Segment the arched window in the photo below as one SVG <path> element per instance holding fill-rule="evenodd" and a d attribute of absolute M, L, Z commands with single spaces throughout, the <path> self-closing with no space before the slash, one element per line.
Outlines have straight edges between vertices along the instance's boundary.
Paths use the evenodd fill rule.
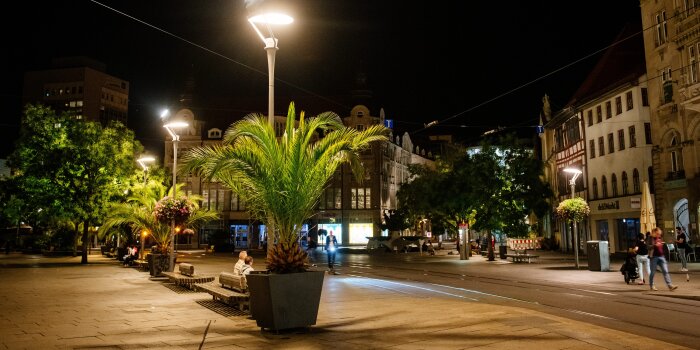
<path fill-rule="evenodd" d="M 611 176 L 611 180 L 612 196 L 617 198 L 618 194 L 617 179 L 616 174 L 613 173 Z"/>
<path fill-rule="evenodd" d="M 594 199 L 598 199 L 598 186 L 597 179 L 595 178 L 593 178 L 592 184 L 593 190 L 592 188 L 593 194 L 592 192 L 593 198 Z"/>
<path fill-rule="evenodd" d="M 622 191 L 623 195 L 627 195 L 629 194 L 628 185 L 628 177 L 626 172 L 624 170 L 622 173 Z"/>
<path fill-rule="evenodd" d="M 608 197 L 607 184 L 607 180 L 605 176 L 603 175 L 601 180 L 602 194 L 602 198 L 606 198 Z"/>
<path fill-rule="evenodd" d="M 670 142 L 670 146 L 672 150 L 670 153 L 670 171 L 673 173 L 678 173 L 684 170 L 683 163 L 683 159 L 681 149 L 677 147 L 680 143 L 679 142 L 679 135 L 674 135 Z M 672 177 L 672 179 L 680 178 L 683 176 L 679 174 L 670 174 Z"/>
<path fill-rule="evenodd" d="M 637 169 L 635 168 L 633 171 L 633 192 L 636 193 L 641 193 L 641 188 L 640 184 L 639 173 Z"/>

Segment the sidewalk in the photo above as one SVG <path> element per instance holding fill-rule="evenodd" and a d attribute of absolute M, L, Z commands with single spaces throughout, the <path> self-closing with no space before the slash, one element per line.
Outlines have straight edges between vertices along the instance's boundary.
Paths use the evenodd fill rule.
<path fill-rule="evenodd" d="M 147 273 L 123 267 L 112 259 L 91 255 L 89 265 L 79 265 L 79 257 L 49 258 L 13 254 L 0 257 L 0 270 L 5 286 L 0 291 L 0 349 L 160 349 L 198 349 L 209 326 L 203 349 L 408 349 L 507 349 L 513 347 L 523 349 L 685 349 L 670 344 L 518 307 L 500 306 L 450 297 L 417 292 L 406 282 L 398 286 L 382 280 L 344 275 L 326 275 L 317 324 L 309 329 L 274 333 L 262 332 L 249 317 L 211 300 L 209 294 L 192 292 L 158 281 L 149 281 Z M 183 257 L 201 273 L 215 273 L 232 269 L 234 256 L 201 254 L 197 252 Z M 428 314 L 421 305 L 429 299 L 432 310 L 440 310 L 440 314 Z M 262 259 L 256 259 L 256 269 L 263 269 Z M 474 259 L 473 263 L 496 266 Z M 580 271 L 583 275 L 596 272 Z"/>

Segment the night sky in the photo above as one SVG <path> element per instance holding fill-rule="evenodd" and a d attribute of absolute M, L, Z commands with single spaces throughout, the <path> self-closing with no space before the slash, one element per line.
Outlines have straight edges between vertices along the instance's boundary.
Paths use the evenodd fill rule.
<path fill-rule="evenodd" d="M 346 116 L 354 101 L 350 95 L 361 72 L 366 78 L 364 88 L 373 92 L 368 103 L 374 116 L 382 106 L 388 118 L 395 120 L 396 129 L 418 135 L 441 130 L 423 130 L 423 125 L 437 119 L 442 127 L 457 133 L 460 140 L 473 140 L 484 131 L 498 127 L 518 127 L 536 125 L 544 93 L 549 94 L 555 111 L 564 105 L 601 55 L 595 55 L 536 82 L 527 84 L 608 46 L 628 21 L 641 21 L 638 0 L 562 1 L 433 1 L 427 2 L 372 0 L 300 0 L 296 2 L 295 23 L 276 30 L 279 41 L 276 68 L 276 113 L 283 114 L 291 100 L 312 115 L 329 109 Z M 49 68 L 52 57 L 85 55 L 105 63 L 108 73 L 130 82 L 129 126 L 150 152 L 162 153 L 165 134 L 158 119 L 158 110 L 165 107 L 175 108 L 188 76 L 193 76 L 196 86 L 193 105 L 200 118 L 211 121 L 210 126 L 224 127 L 249 112 L 267 112 L 267 63 L 263 45 L 247 21 L 243 0 L 169 1 L 118 0 L 28 1 L 14 3 L 18 10 L 7 11 L 1 25 L 4 49 L 0 57 L 1 147 L 0 157 L 6 155 L 17 134 L 21 109 L 22 78 L 25 71 Z"/>

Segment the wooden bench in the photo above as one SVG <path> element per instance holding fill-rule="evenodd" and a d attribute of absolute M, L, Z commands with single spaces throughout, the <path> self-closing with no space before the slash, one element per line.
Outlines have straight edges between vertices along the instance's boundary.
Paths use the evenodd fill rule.
<path fill-rule="evenodd" d="M 250 310 L 249 302 L 250 296 L 248 289 L 246 277 L 243 275 L 236 275 L 232 273 L 223 272 L 219 275 L 219 279 L 218 283 L 198 283 L 194 285 L 195 290 L 208 293 L 212 295 L 214 300 L 222 302 L 230 306 L 237 307 L 240 311 Z"/>
<path fill-rule="evenodd" d="M 194 265 L 187 263 L 180 263 L 178 266 L 178 272 L 162 272 L 161 274 L 169 278 L 169 280 L 179 286 L 183 286 L 189 289 L 193 289 L 193 285 L 197 283 L 203 283 L 212 282 L 215 277 L 208 275 L 196 275 L 194 272 Z"/>
<path fill-rule="evenodd" d="M 514 263 L 516 263 L 526 261 L 529 263 L 533 260 L 538 258 L 540 256 L 536 255 L 530 254 L 524 253 L 526 254 L 506 254 L 506 257 L 508 257 L 512 259 Z"/>

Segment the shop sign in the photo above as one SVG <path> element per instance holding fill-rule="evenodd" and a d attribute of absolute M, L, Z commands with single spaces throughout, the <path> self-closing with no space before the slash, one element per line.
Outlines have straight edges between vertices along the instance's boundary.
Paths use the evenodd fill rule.
<path fill-rule="evenodd" d="M 605 202 L 598 204 L 598 210 L 615 210 L 620 209 L 619 202 L 619 201 L 615 200 L 617 201 Z"/>
<path fill-rule="evenodd" d="M 639 197 L 634 197 L 630 199 L 630 207 L 633 209 L 640 209 L 641 207 L 641 198 Z"/>

